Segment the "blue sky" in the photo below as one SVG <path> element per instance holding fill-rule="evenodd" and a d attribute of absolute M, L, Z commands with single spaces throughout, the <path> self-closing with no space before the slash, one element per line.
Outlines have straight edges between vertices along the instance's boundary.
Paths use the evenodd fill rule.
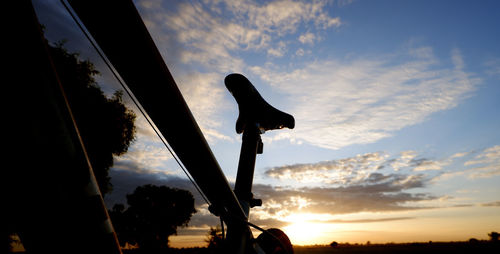
<path fill-rule="evenodd" d="M 235 72 L 244 73 L 271 105 L 295 116 L 296 128 L 292 130 L 269 131 L 263 135 L 264 154 L 257 156 L 254 193 L 264 201 L 264 206 L 252 211 L 251 220 L 264 227 L 282 226 L 296 244 L 328 243 L 332 241 L 375 242 L 484 239 L 487 233 L 500 229 L 500 113 L 500 32 L 500 4 L 496 1 L 291 1 L 172 1 L 143 0 L 134 2 L 227 177 L 231 182 L 235 178 L 241 137 L 233 130 L 238 113 L 236 103 L 223 85 L 225 75 Z M 123 202 L 123 195 L 143 183 L 169 184 L 194 190 L 143 118 L 139 117 L 138 138 L 126 155 L 116 159 L 112 172 L 115 192 L 106 199 L 108 203 Z M 120 88 L 57 1 L 34 2 L 50 42 L 68 38 L 67 47 L 92 60 L 101 72 L 98 82 L 109 93 Z M 202 200 L 197 200 L 198 212 L 187 229 L 170 240 L 175 247 L 202 244 L 207 228 L 216 224 L 218 219 L 208 214 Z M 305 228 L 314 228 L 318 235 L 301 235 Z"/>

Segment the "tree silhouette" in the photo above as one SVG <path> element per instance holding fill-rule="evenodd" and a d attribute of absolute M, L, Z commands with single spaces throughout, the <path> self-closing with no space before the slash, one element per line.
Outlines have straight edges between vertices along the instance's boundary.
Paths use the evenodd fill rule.
<path fill-rule="evenodd" d="M 210 229 L 208 232 L 207 239 L 205 240 L 208 244 L 208 249 L 209 249 L 213 252 L 221 252 L 223 247 L 223 239 L 222 232 L 221 228 L 218 226 L 216 227 L 210 227 Z"/>
<path fill-rule="evenodd" d="M 118 235 L 118 239 L 121 246 L 125 246 L 127 242 L 131 243 L 135 243 L 135 241 L 132 233 L 133 231 L 133 226 L 129 222 L 134 218 L 127 218 L 127 216 L 132 216 L 128 213 L 126 213 L 125 206 L 122 204 L 115 204 L 112 209 L 108 211 L 110 217 L 114 228 Z"/>
<path fill-rule="evenodd" d="M 338 247 L 338 243 L 335 241 L 334 241 L 330 243 L 330 247 L 334 248 Z"/>
<path fill-rule="evenodd" d="M 2 241 L 1 246 L 0 252 L 3 253 L 10 253 L 12 250 L 12 245 L 15 241 L 13 238 L 14 231 L 12 230 L 5 229 L 1 231 L 0 232 L 0 237 Z"/>
<path fill-rule="evenodd" d="M 122 155 L 127 151 L 129 146 L 134 139 L 135 133 L 135 121 L 136 115 L 122 103 L 122 91 L 117 91 L 110 99 L 105 95 L 95 80 L 93 76 L 100 74 L 89 60 L 81 61 L 77 53 L 70 53 L 63 47 L 63 43 L 58 43 L 53 46 L 48 47 L 60 80 L 62 84 L 88 155 L 102 195 L 104 195 L 112 190 L 110 179 L 108 172 L 113 163 L 113 155 Z"/>
<path fill-rule="evenodd" d="M 122 246 L 128 243 L 133 245 L 137 244 L 141 250 L 150 251 L 158 251 L 168 249 L 168 237 L 177 233 L 177 227 L 187 226 L 191 217 L 196 211 L 194 207 L 194 199 L 192 195 L 189 191 L 163 186 L 157 186 L 149 184 L 137 187 L 132 194 L 127 195 L 128 208 L 125 210 L 123 205 L 117 205 L 110 211 L 110 215 L 115 227 L 118 237 L 121 241 Z"/>
<path fill-rule="evenodd" d="M 113 155 L 121 155 L 127 151 L 135 135 L 135 114 L 122 103 L 122 92 L 116 91 L 112 97 L 107 97 L 96 82 L 94 77 L 99 74 L 92 63 L 88 60 L 82 61 L 77 53 L 69 53 L 60 42 L 53 45 L 47 43 L 49 52 L 60 81 L 63 87 L 83 141 L 91 164 L 102 195 L 112 191 L 108 170 L 113 164 Z M 16 233 L 15 221 L 10 221 L 6 217 L 7 222 L 0 226 L 1 252 L 10 251 L 12 243 L 17 241 L 11 237 Z"/>
<path fill-rule="evenodd" d="M 496 242 L 500 241 L 499 240 L 500 235 L 498 234 L 500 233 L 496 232 L 492 231 L 494 232 L 488 233 L 488 237 L 489 236 L 491 241 Z"/>

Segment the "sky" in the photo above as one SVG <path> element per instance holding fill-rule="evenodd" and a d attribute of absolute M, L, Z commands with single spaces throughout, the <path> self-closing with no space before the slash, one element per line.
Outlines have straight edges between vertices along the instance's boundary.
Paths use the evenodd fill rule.
<path fill-rule="evenodd" d="M 255 197 L 263 199 L 263 206 L 250 210 L 250 221 L 264 228 L 279 227 L 287 233 L 294 245 L 327 244 L 331 242 L 372 243 L 430 241 L 453 241 L 488 238 L 487 233 L 500 230 L 500 83 L 500 3 L 496 1 L 395 1 L 376 0 L 260 1 L 200 0 L 180 1 L 136 0 L 135 4 L 229 182 L 235 182 L 241 138 L 234 130 L 239 108 L 223 84 L 224 76 L 234 72 L 244 74 L 270 104 L 295 117 L 296 128 L 269 131 L 263 134 L 264 153 L 257 156 L 253 192 Z M 218 225 L 218 218 L 210 214 L 205 203 L 141 114 L 137 111 L 138 137 L 125 155 L 116 158 L 111 174 L 114 191 L 105 197 L 106 204 L 126 203 L 125 194 L 130 193 L 138 186 L 149 183 L 187 189 L 196 197 L 197 211 L 188 226 L 169 239 L 171 247 L 203 246 L 209 227 Z M 59 2 L 60 1 L 33 1 L 40 21 L 45 26 L 47 39 L 52 42 L 66 40 L 66 48 L 93 62 L 101 73 L 96 79 L 107 95 L 122 89 Z M 137 109 L 127 97 L 129 108 Z"/>

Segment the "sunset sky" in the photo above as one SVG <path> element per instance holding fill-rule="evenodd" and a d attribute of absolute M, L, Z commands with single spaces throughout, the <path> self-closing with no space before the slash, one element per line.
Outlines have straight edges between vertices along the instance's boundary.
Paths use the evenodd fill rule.
<path fill-rule="evenodd" d="M 201 0 L 179 1 L 139 0 L 134 2 L 229 181 L 234 182 L 242 137 L 234 132 L 238 111 L 236 103 L 223 84 L 224 76 L 234 72 L 243 73 L 270 104 L 294 116 L 297 126 L 292 130 L 270 131 L 262 135 L 265 153 L 257 156 L 253 193 L 263 200 L 263 206 L 251 210 L 250 221 L 264 228 L 279 227 L 287 233 L 294 244 L 327 244 L 332 241 L 358 243 L 467 240 L 471 238 L 486 239 L 488 232 L 500 230 L 500 1 L 374 1 L 366 0 L 310 1 L 263 1 Z M 188 228 L 180 230 L 178 236 L 169 238 L 175 247 L 203 245 L 209 227 L 218 225 L 218 218 L 209 214 L 205 203 L 138 111 L 138 137 L 127 154 L 116 158 L 111 173 L 114 192 L 106 197 L 106 204 L 126 203 L 125 194 L 130 193 L 139 185 L 150 183 L 188 189 L 196 196 L 197 212 L 192 218 Z M 93 62 L 102 74 L 96 78 L 99 84 L 108 95 L 121 88 L 58 0 L 33 2 L 50 42 L 66 39 L 66 48 Z M 127 97 L 130 108 L 136 108 Z"/>

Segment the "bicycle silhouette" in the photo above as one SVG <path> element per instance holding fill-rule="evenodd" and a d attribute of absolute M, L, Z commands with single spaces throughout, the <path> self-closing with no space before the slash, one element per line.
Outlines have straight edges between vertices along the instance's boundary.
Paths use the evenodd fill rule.
<path fill-rule="evenodd" d="M 239 116 L 236 123 L 236 132 L 242 135 L 242 143 L 234 192 L 230 187 L 227 180 L 161 56 L 132 1 L 69 0 L 72 10 L 85 27 L 80 27 L 89 33 L 99 48 L 99 53 L 105 56 L 127 86 L 130 91 L 189 172 L 197 186 L 210 203 L 209 210 L 224 221 L 227 226 L 227 234 L 225 252 L 230 253 L 293 253 L 293 249 L 287 236 L 279 229 L 264 230 L 248 221 L 250 208 L 262 205 L 262 201 L 253 197 L 252 188 L 256 155 L 264 151 L 260 135 L 266 131 L 284 128 L 294 128 L 294 117 L 275 108 L 265 101 L 248 79 L 242 75 L 234 73 L 227 76 L 224 81 L 226 87 L 236 100 L 239 110 Z M 21 52 L 34 61 L 32 65 L 25 68 L 24 72 L 30 74 L 20 78 L 27 84 L 43 82 L 43 86 L 34 86 L 33 104 L 38 106 L 34 114 L 45 114 L 53 121 L 28 134 L 41 146 L 47 146 L 46 151 L 41 153 L 45 164 L 52 166 L 54 171 L 65 172 L 68 167 L 77 168 L 79 173 L 71 173 L 72 181 L 81 183 L 54 187 L 48 191 L 43 190 L 44 186 L 52 184 L 51 175 L 38 174 L 21 184 L 28 194 L 20 196 L 28 198 L 43 208 L 35 215 L 23 212 L 18 215 L 13 212 L 12 217 L 27 220 L 21 227 L 26 235 L 31 235 L 25 245 L 34 253 L 48 250 L 41 247 L 55 235 L 61 237 L 60 246 L 73 247 L 73 253 L 121 253 L 116 237 L 100 194 L 65 97 L 44 45 L 44 40 L 30 0 L 18 1 L 12 10 L 29 22 L 17 25 L 16 29 L 23 32 L 20 41 L 26 42 L 29 49 Z M 43 198 L 52 195 L 64 195 L 66 191 L 75 195 L 71 199 L 57 198 L 68 201 L 74 213 L 61 215 L 57 211 L 65 208 L 56 202 L 48 202 L 56 208 L 44 208 Z M 27 167 L 5 179 L 19 178 L 25 172 L 34 173 Z M 264 231 L 254 240 L 250 227 Z M 36 119 L 27 119 L 22 126 L 32 125 Z M 22 207 L 26 206 L 15 200 L 8 200 Z M 44 138 L 40 140 L 39 132 L 44 132 Z M 86 244 L 75 247 L 75 242 Z M 73 234 L 63 232 L 65 227 Z M 69 227 L 65 222 L 74 223 Z M 27 113 L 21 106 L 20 111 Z M 61 192 L 60 188 L 68 188 Z"/>

